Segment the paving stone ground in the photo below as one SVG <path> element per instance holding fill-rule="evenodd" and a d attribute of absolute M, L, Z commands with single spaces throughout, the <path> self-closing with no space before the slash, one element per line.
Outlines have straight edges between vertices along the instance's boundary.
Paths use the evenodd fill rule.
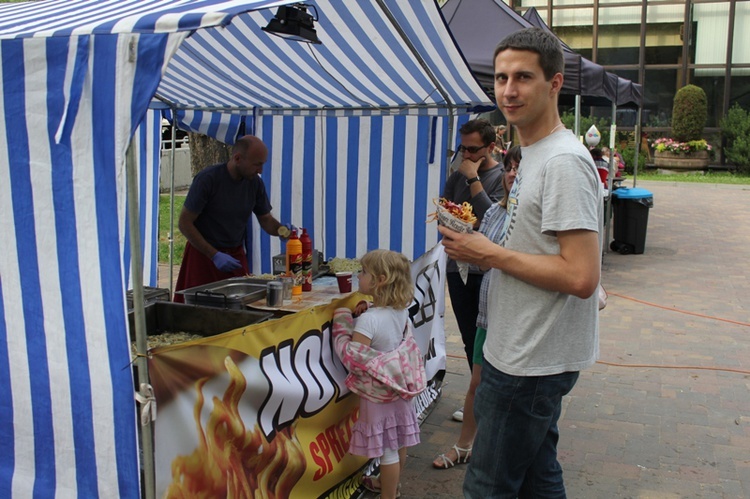
<path fill-rule="evenodd" d="M 559 452 L 569 498 L 611 499 L 750 498 L 750 186 L 638 181 L 637 186 L 652 191 L 654 206 L 649 210 L 645 252 L 640 255 L 623 255 L 609 251 L 603 256 L 603 283 L 610 295 L 608 306 L 600 315 L 600 362 L 582 373 L 572 393 L 564 399 L 560 428 Z M 466 466 L 435 471 L 430 464 L 437 454 L 447 451 L 456 440 L 461 425 L 451 419 L 452 412 L 462 406 L 470 375 L 455 320 L 449 303 L 446 310 L 447 367 L 441 400 L 422 426 L 421 445 L 411 448 L 402 481 L 402 498 L 460 498 Z"/>
<path fill-rule="evenodd" d="M 564 401 L 559 448 L 568 497 L 661 499 L 684 498 L 750 498 L 750 187 L 638 181 L 637 186 L 653 192 L 654 206 L 649 210 L 645 252 L 639 256 L 607 252 L 603 259 L 603 283 L 610 294 L 608 306 L 601 314 L 600 362 L 582 373 L 578 384 Z M 470 376 L 452 309 L 446 309 L 447 372 L 442 398 L 422 426 L 422 444 L 411 449 L 402 481 L 402 498 L 460 498 L 465 466 L 443 471 L 431 469 L 432 458 L 452 446 L 461 427 L 450 416 L 461 405 Z"/>

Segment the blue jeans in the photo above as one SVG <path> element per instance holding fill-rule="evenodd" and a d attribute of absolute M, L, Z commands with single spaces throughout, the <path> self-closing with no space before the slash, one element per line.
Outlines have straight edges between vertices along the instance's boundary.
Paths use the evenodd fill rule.
<path fill-rule="evenodd" d="M 532 377 L 511 376 L 496 369 L 484 359 L 481 378 L 474 400 L 474 412 L 477 423 L 477 432 L 463 487 L 465 497 L 469 499 L 508 498 L 566 498 L 562 470 L 557 458 L 557 444 L 559 436 L 557 423 L 560 416 L 562 397 L 570 391 L 578 379 L 579 372 L 567 372 L 555 375 Z"/>

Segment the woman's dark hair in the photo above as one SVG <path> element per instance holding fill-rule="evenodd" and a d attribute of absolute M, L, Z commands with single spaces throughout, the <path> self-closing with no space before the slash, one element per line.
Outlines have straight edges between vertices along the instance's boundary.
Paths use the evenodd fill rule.
<path fill-rule="evenodd" d="M 517 145 L 510 148 L 506 153 L 503 159 L 504 168 L 508 168 L 514 162 L 520 164 L 522 156 L 521 152 L 521 147 Z M 508 201 L 509 195 L 509 191 L 505 187 L 505 179 L 503 178 L 504 197 L 500 200 L 500 204 L 503 208 L 507 208 Z"/>
<path fill-rule="evenodd" d="M 503 163 L 506 168 L 513 162 L 519 164 L 521 160 L 521 147 L 517 145 L 510 148 L 506 153 L 503 159 Z"/>

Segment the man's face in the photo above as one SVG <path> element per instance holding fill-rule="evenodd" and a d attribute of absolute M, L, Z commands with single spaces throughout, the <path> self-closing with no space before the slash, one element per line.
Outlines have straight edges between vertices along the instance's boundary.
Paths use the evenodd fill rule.
<path fill-rule="evenodd" d="M 459 148 L 464 159 L 468 159 L 475 162 L 485 158 L 491 149 L 491 147 L 494 143 L 488 145 L 484 144 L 479 132 L 474 132 L 461 135 L 461 144 Z"/>
<path fill-rule="evenodd" d="M 555 105 L 553 88 L 557 85 L 557 78 L 547 82 L 539 62 L 539 55 L 534 52 L 523 50 L 507 49 L 497 54 L 494 63 L 495 78 L 494 83 L 495 96 L 497 104 L 509 123 L 522 128 L 532 126 Z"/>
<path fill-rule="evenodd" d="M 267 149 L 261 143 L 250 147 L 242 154 L 238 154 L 237 163 L 239 172 L 242 177 L 250 179 L 258 175 L 262 174 L 263 166 L 267 158 Z"/>

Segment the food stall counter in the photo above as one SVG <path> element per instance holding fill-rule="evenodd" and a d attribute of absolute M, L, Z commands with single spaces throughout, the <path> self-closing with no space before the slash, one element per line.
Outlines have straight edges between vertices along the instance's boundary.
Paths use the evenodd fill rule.
<path fill-rule="evenodd" d="M 324 275 L 317 278 L 313 281 L 312 291 L 302 293 L 298 295 L 293 295 L 291 300 L 284 300 L 280 306 L 267 306 L 265 298 L 254 301 L 246 304 L 248 308 L 257 310 L 270 311 L 278 315 L 285 315 L 298 312 L 303 310 L 322 305 L 326 305 L 337 299 L 343 298 L 358 290 L 358 283 L 355 276 L 352 280 L 352 292 L 343 293 L 339 292 L 336 276 Z"/>

